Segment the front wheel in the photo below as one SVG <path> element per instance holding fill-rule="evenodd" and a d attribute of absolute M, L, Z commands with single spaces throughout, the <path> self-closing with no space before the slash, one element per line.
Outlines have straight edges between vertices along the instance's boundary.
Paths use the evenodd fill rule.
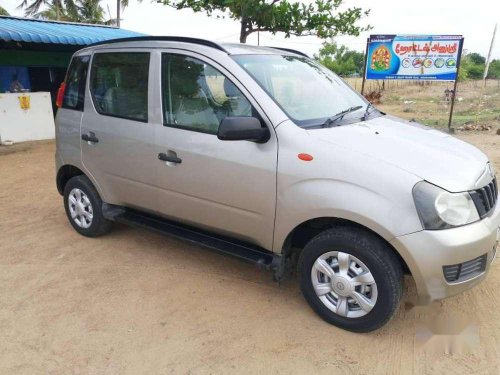
<path fill-rule="evenodd" d="M 83 175 L 71 178 L 64 187 L 64 203 L 65 209 L 68 219 L 75 230 L 82 235 L 89 237 L 96 237 L 107 233 L 111 228 L 111 222 L 105 219 L 102 213 L 102 201 L 97 191 L 89 179 Z"/>
<path fill-rule="evenodd" d="M 367 332 L 372 331 L 386 324 L 394 314 L 399 304 L 403 290 L 401 265 L 389 246 L 381 239 L 375 235 L 362 229 L 345 227 L 328 230 L 319 234 L 308 243 L 302 251 L 298 264 L 301 289 L 310 306 L 327 322 L 347 330 L 357 332 Z"/>

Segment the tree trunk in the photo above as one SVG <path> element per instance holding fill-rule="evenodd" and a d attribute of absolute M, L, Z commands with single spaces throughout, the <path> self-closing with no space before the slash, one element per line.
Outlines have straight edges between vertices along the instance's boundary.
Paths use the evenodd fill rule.
<path fill-rule="evenodd" d="M 240 43 L 246 43 L 247 35 L 248 37 L 247 25 L 247 21 L 243 19 L 241 20 L 240 37 Z"/>

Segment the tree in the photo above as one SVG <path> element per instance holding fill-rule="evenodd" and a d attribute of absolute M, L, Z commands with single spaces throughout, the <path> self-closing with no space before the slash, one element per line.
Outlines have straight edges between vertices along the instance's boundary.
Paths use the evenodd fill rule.
<path fill-rule="evenodd" d="M 22 0 L 18 7 L 20 9 L 25 9 L 25 16 L 27 17 L 32 16 L 36 16 L 40 12 L 40 8 L 45 6 L 53 11 L 56 18 L 54 19 L 60 19 L 60 17 L 64 11 L 64 6 L 63 2 L 69 2 L 70 7 L 73 6 L 73 0 L 31 0 L 31 2 L 28 0 Z"/>
<path fill-rule="evenodd" d="M 100 4 L 100 0 L 23 0 L 18 8 L 25 9 L 25 16 L 54 20 L 78 22 L 97 24 L 110 22 L 104 20 L 104 10 Z M 129 0 L 121 0 L 122 7 L 128 6 Z"/>
<path fill-rule="evenodd" d="M 306 4 L 291 0 L 158 0 L 164 4 L 179 10 L 189 8 L 196 12 L 204 12 L 210 16 L 217 12 L 221 12 L 231 18 L 240 22 L 240 42 L 245 43 L 249 34 L 259 31 L 275 33 L 283 32 L 287 38 L 291 35 L 300 36 L 315 35 L 321 38 L 326 38 L 341 34 L 356 35 L 371 28 L 358 26 L 357 22 L 364 16 L 368 15 L 369 11 L 364 11 L 358 7 L 349 8 L 343 11 L 337 10 L 345 0 L 317 0 L 313 3 Z"/>
<path fill-rule="evenodd" d="M 61 8 L 59 4 L 55 3 L 50 3 L 42 10 L 32 15 L 36 18 L 46 19 L 48 20 L 52 20 L 69 21 L 67 22 L 76 21 L 72 17 L 68 15 L 65 8 Z"/>
<path fill-rule="evenodd" d="M 338 74 L 342 76 L 346 76 L 354 74 L 361 74 L 363 69 L 364 61 L 364 55 L 363 53 L 348 49 L 346 46 L 338 46 L 335 42 L 324 42 L 322 47 L 319 51 L 319 54 L 313 57 L 321 63 L 321 64 Z"/>
<path fill-rule="evenodd" d="M 484 73 L 485 65 L 471 64 L 468 66 L 467 73 L 467 78 L 476 80 L 478 79 L 482 79 Z"/>
<path fill-rule="evenodd" d="M 7 16 L 9 16 L 9 14 L 4 8 L 0 6 L 0 15 Z"/>
<path fill-rule="evenodd" d="M 484 65 L 486 61 L 485 57 L 484 57 L 478 53 L 474 52 L 469 54 L 468 55 L 468 56 L 472 63 L 476 64 L 477 65 Z"/>
<path fill-rule="evenodd" d="M 500 60 L 495 59 L 490 62 L 489 71 L 488 69 L 488 74 L 487 78 L 490 79 L 500 79 Z"/>
<path fill-rule="evenodd" d="M 104 9 L 99 5 L 100 0 L 78 0 L 76 7 L 76 13 L 74 16 L 79 20 L 76 22 L 82 22 L 96 24 L 104 22 Z"/>
<path fill-rule="evenodd" d="M 485 67 L 485 58 L 477 53 L 470 53 L 462 56 L 459 75 L 459 80 L 472 79 L 482 79 Z"/>

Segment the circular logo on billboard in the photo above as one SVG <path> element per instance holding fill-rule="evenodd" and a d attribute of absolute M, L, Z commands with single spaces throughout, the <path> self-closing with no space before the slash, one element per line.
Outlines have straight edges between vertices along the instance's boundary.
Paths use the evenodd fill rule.
<path fill-rule="evenodd" d="M 443 58 L 437 58 L 434 63 L 434 66 L 437 68 L 442 68 L 445 64 L 445 62 Z"/>
<path fill-rule="evenodd" d="M 433 63 L 434 62 L 430 59 L 428 58 L 424 60 L 423 65 L 425 68 L 429 68 L 432 67 Z"/>
<path fill-rule="evenodd" d="M 414 59 L 412 64 L 414 68 L 418 68 L 422 67 L 423 62 L 421 58 L 416 58 Z"/>

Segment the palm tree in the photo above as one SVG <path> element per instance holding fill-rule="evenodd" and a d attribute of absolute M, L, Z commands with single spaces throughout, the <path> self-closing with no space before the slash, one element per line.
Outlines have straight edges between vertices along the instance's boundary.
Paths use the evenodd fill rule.
<path fill-rule="evenodd" d="M 99 0 L 75 0 L 71 3 L 67 2 L 63 8 L 56 1 L 49 4 L 42 10 L 40 10 L 33 15 L 34 17 L 43 19 L 76 22 L 97 24 L 101 24 L 105 22 L 104 17 L 104 10 L 99 4 Z"/>
<path fill-rule="evenodd" d="M 46 14 L 51 16 L 55 16 L 55 18 L 49 18 L 59 20 L 62 16 L 65 10 L 65 6 L 73 9 L 75 5 L 73 0 L 23 0 L 18 7 L 20 9 L 25 9 L 25 16 L 29 17 L 32 16 L 36 16 L 42 12 L 39 12 L 41 7 L 44 6 L 48 7 L 51 10 Z"/>
<path fill-rule="evenodd" d="M 73 21 L 64 8 L 62 8 L 56 3 L 50 4 L 44 9 L 33 14 L 32 17 L 50 20 L 69 21 Z M 31 15 L 26 12 L 25 14 L 26 16 Z"/>
<path fill-rule="evenodd" d="M 0 6 L 0 15 L 7 16 L 9 16 L 9 14 L 4 8 Z"/>
<path fill-rule="evenodd" d="M 25 9 L 25 16 L 38 17 L 48 19 L 92 23 L 104 23 L 104 10 L 100 4 L 100 0 L 22 0 L 18 8 Z M 129 0 L 117 0 L 117 19 L 107 21 L 107 23 L 116 22 L 117 26 L 120 27 L 120 12 L 122 7 L 124 8 L 129 5 Z"/>
<path fill-rule="evenodd" d="M 104 10 L 100 4 L 99 5 L 100 0 L 78 0 L 77 5 L 77 15 L 80 20 L 77 22 L 96 23 L 104 23 Z"/>

